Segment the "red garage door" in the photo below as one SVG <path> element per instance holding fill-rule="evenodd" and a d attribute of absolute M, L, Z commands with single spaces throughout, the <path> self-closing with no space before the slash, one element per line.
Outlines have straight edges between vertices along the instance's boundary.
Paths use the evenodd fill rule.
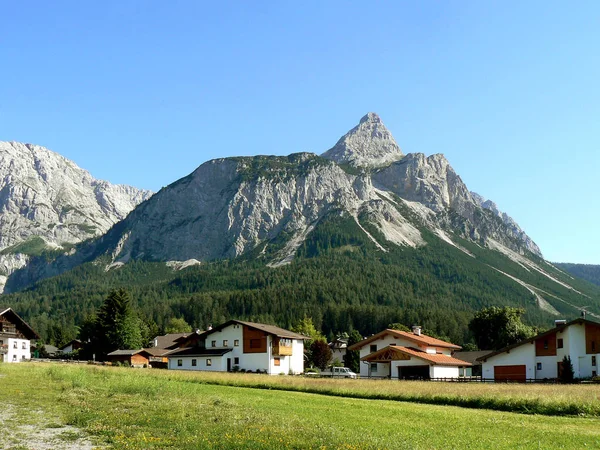
<path fill-rule="evenodd" d="M 507 366 L 494 366 L 494 377 L 495 381 L 511 381 L 526 382 L 526 365 L 509 365 Z"/>

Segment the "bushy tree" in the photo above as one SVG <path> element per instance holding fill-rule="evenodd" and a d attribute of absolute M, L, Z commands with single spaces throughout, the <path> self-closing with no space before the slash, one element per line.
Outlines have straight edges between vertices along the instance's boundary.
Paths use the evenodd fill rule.
<path fill-rule="evenodd" d="M 405 325 L 401 323 L 392 323 L 387 326 L 388 329 L 398 330 L 399 331 L 411 332 L 411 329 Z"/>
<path fill-rule="evenodd" d="M 486 350 L 497 350 L 503 347 L 513 344 L 530 337 L 535 334 L 535 329 L 522 323 L 521 318 L 525 311 L 524 309 L 511 307 L 494 307 L 481 309 L 469 323 L 469 328 L 479 349 Z"/>
<path fill-rule="evenodd" d="M 186 322 L 184 318 L 176 318 L 172 317 L 167 323 L 164 330 L 166 334 L 179 333 L 186 333 L 192 331 L 192 327 Z"/>
<path fill-rule="evenodd" d="M 347 350 L 344 356 L 344 365 L 357 374 L 360 372 L 360 352 L 357 350 Z M 362 337 L 358 331 L 354 330 L 350 334 L 348 340 L 348 347 L 357 343 L 361 341 Z"/>

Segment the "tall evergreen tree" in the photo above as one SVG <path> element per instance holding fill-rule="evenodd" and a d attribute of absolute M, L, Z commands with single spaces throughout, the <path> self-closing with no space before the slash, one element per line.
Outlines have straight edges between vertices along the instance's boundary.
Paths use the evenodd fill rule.
<path fill-rule="evenodd" d="M 95 323 L 95 331 L 93 341 L 95 349 L 100 355 L 104 355 L 118 349 L 138 349 L 142 347 L 142 339 L 139 320 L 133 312 L 131 308 L 129 294 L 123 289 L 119 289 L 111 292 L 105 300 L 97 315 Z"/>

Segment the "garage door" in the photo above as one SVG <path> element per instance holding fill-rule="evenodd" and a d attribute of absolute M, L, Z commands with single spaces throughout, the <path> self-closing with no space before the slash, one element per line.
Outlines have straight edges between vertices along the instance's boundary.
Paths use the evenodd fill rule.
<path fill-rule="evenodd" d="M 494 377 L 495 381 L 513 381 L 526 382 L 526 365 L 509 365 L 507 366 L 494 366 Z"/>

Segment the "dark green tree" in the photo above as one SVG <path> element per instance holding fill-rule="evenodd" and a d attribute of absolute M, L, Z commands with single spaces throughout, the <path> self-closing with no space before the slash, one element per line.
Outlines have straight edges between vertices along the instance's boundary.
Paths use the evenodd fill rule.
<path fill-rule="evenodd" d="M 403 324 L 401 323 L 390 323 L 392 324 L 388 324 L 387 328 L 400 331 L 411 332 L 411 329 Z"/>
<path fill-rule="evenodd" d="M 111 292 L 105 300 L 96 317 L 94 338 L 92 339 L 98 357 L 101 357 L 112 351 L 119 349 L 138 349 L 142 347 L 142 339 L 139 320 L 136 316 L 131 308 L 129 294 L 123 289 L 118 289 Z"/>
<path fill-rule="evenodd" d="M 566 384 L 573 383 L 574 379 L 574 371 L 572 362 L 570 356 L 564 355 L 562 362 L 562 370 L 559 377 L 561 382 Z"/>
<path fill-rule="evenodd" d="M 344 363 L 346 367 L 350 368 L 353 372 L 358 373 L 360 372 L 360 352 L 357 350 L 347 350 L 344 356 Z M 362 337 L 358 331 L 354 330 L 350 334 L 348 340 L 348 348 L 352 345 L 361 341 Z"/>
<path fill-rule="evenodd" d="M 325 370 L 329 364 L 332 358 L 332 352 L 328 344 L 323 340 L 315 340 L 310 346 L 310 358 L 309 363 L 310 363 L 321 370 Z"/>
<path fill-rule="evenodd" d="M 469 328 L 479 349 L 486 350 L 497 350 L 501 348 L 518 342 L 534 335 L 536 330 L 522 323 L 521 318 L 525 311 L 524 309 L 511 307 L 494 307 L 481 309 L 469 323 Z"/>

